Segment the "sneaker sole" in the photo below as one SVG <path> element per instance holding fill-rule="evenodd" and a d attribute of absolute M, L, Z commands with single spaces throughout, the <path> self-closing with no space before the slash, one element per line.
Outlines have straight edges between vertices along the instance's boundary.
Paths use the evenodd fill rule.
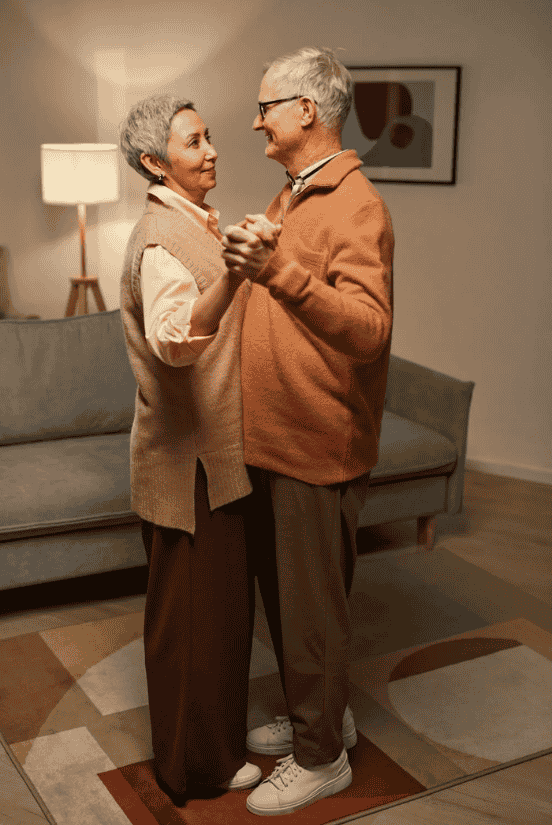
<path fill-rule="evenodd" d="M 345 770 L 335 778 L 316 790 L 307 797 L 300 801 L 276 808 L 268 808 L 258 807 L 247 799 L 246 804 L 247 809 L 252 813 L 263 816 L 280 815 L 291 814 L 321 799 L 335 794 L 347 788 L 352 782 L 352 771 L 349 764 Z"/>
<path fill-rule="evenodd" d="M 276 745 L 260 745 L 250 742 L 247 738 L 246 743 L 247 749 L 251 752 L 265 755 L 274 756 L 287 755 L 293 752 L 293 743 L 289 743 Z M 348 750 L 354 747 L 357 743 L 357 733 L 355 727 L 353 729 L 343 733 L 343 745 Z"/>

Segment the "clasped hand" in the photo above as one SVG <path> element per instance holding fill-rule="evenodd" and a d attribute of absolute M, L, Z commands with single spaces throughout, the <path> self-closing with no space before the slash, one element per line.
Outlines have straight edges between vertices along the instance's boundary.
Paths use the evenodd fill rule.
<path fill-rule="evenodd" d="M 280 224 L 274 225 L 263 214 L 258 215 L 249 215 L 239 224 L 226 227 L 222 241 L 224 249 L 222 254 L 229 271 L 243 279 L 254 280 L 267 263 L 275 247 L 282 228 Z"/>

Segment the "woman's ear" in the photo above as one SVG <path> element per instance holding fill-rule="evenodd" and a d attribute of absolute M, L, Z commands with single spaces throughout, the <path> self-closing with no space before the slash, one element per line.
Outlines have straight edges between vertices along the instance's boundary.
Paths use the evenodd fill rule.
<path fill-rule="evenodd" d="M 156 177 L 165 172 L 165 170 L 160 160 L 156 156 L 144 153 L 140 154 L 140 160 L 143 166 L 151 173 Z"/>

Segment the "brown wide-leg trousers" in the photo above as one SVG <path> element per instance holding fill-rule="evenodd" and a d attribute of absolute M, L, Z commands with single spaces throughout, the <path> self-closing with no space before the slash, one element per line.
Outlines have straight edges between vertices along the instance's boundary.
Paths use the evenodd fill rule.
<path fill-rule="evenodd" d="M 348 603 L 356 557 L 356 531 L 361 503 L 355 492 L 356 482 L 326 486 L 316 486 L 258 468 L 248 467 L 253 486 L 253 511 L 256 517 L 247 521 L 248 543 L 256 548 L 256 572 L 277 659 L 288 712 L 294 728 L 294 749 L 296 761 L 307 769 L 337 760 L 343 748 L 342 721 L 348 698 L 348 674 L 350 631 L 350 617 Z"/>
<path fill-rule="evenodd" d="M 246 548 L 244 525 L 250 506 L 248 497 L 209 512 L 205 471 L 198 461 L 196 477 L 195 507 L 196 535 L 143 522 L 142 531 L 149 567 L 149 574 L 145 613 L 144 645 L 155 768 L 159 779 L 176 794 L 182 794 L 193 784 L 217 785 L 230 779 L 246 762 L 246 746 L 248 682 L 254 612 L 254 579 Z"/>

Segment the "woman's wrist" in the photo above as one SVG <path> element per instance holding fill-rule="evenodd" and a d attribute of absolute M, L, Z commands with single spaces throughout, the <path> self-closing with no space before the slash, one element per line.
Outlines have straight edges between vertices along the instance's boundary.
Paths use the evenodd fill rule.
<path fill-rule="evenodd" d="M 243 277 L 227 269 L 223 277 L 225 277 L 227 281 L 227 287 L 229 291 L 232 295 L 232 297 L 239 288 L 244 281 Z"/>
<path fill-rule="evenodd" d="M 201 296 L 196 302 L 192 311 L 191 324 L 191 334 L 195 336 L 207 336 L 215 334 L 218 328 L 220 321 L 233 299 L 243 280 L 243 279 L 225 269 L 219 277 Z"/>

